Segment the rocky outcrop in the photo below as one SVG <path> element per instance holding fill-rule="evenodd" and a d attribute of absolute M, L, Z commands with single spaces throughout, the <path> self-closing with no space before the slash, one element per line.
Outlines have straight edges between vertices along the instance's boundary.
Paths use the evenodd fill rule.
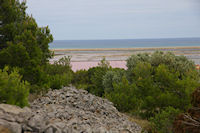
<path fill-rule="evenodd" d="M 136 123 L 130 122 L 126 116 L 118 112 L 111 102 L 107 100 L 93 95 L 84 90 L 78 90 L 72 87 L 68 87 L 60 90 L 49 91 L 45 96 L 37 99 L 32 103 L 30 104 L 30 108 L 26 108 L 22 109 L 18 107 L 9 105 L 1 104 L 0 107 L 0 125 L 4 127 L 4 130 L 12 131 L 16 133 L 20 133 L 24 132 L 29 133 L 36 133 L 40 132 L 49 133 L 137 133 L 141 132 L 141 128 Z"/>

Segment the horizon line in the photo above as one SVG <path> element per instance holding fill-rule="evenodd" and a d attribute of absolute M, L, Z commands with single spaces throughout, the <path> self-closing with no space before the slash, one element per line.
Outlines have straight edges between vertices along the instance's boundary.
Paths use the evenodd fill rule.
<path fill-rule="evenodd" d="M 103 41 L 108 40 L 150 40 L 165 39 L 200 39 L 200 37 L 177 37 L 173 38 L 172 36 L 172 38 L 168 37 L 164 38 L 140 38 L 126 39 L 66 39 L 68 40 L 62 39 L 56 39 L 52 41 L 100 41 L 103 40 L 101 41 L 105 40 Z"/>

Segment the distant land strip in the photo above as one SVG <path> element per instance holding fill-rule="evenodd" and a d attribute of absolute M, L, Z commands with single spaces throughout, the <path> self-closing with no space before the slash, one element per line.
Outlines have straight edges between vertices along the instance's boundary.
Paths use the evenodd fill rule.
<path fill-rule="evenodd" d="M 200 46 L 178 46 L 174 47 L 146 47 L 130 48 L 94 48 L 88 49 L 90 48 L 84 49 L 75 49 L 77 48 L 71 49 L 65 49 L 59 48 L 61 49 L 57 48 L 59 49 L 51 49 L 49 50 L 57 52 L 68 51 L 132 51 L 136 50 L 136 51 L 151 50 L 173 50 L 186 49 L 184 50 L 191 49 L 195 50 L 198 49 L 199 51 L 200 47 Z"/>

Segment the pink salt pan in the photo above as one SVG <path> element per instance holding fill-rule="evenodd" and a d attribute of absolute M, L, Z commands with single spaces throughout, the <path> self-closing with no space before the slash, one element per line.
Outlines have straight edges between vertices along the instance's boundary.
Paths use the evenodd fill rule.
<path fill-rule="evenodd" d="M 72 70 L 75 72 L 78 70 L 84 69 L 87 70 L 92 67 L 94 67 L 98 66 L 99 61 L 83 61 L 81 62 L 71 62 Z M 114 68 L 122 68 L 127 69 L 126 65 L 126 61 L 109 61 L 111 67 Z"/>

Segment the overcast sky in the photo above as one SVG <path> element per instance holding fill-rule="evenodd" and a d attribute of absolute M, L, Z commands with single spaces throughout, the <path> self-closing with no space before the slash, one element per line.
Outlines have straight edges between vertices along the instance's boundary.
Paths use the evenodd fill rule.
<path fill-rule="evenodd" d="M 27 8 L 28 13 L 33 15 L 37 22 L 39 26 L 44 26 L 48 25 L 50 28 L 55 40 L 66 40 L 99 39 L 125 39 L 148 38 L 165 38 L 188 37 L 200 37 L 200 0 L 27 0 L 28 10 Z"/>

